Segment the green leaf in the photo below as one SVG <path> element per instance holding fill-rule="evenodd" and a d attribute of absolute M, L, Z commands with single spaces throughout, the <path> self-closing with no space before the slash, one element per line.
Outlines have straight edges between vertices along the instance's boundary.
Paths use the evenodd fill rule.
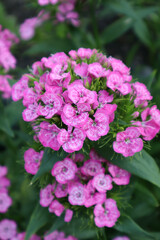
<path fill-rule="evenodd" d="M 106 44 L 111 42 L 115 40 L 125 33 L 128 29 L 130 29 L 133 24 L 133 22 L 131 18 L 124 17 L 116 21 L 110 25 L 102 32 L 101 37 L 103 44 Z"/>
<path fill-rule="evenodd" d="M 57 218 L 51 227 L 47 232 L 47 234 L 45 234 L 46 236 L 54 231 L 60 229 L 58 228 L 62 228 L 62 225 L 63 227 L 65 223 L 64 220 L 64 213 L 59 217 Z"/>
<path fill-rule="evenodd" d="M 150 182 L 154 184 L 159 187 L 160 187 L 160 172 L 159 168 L 156 163 L 154 159 L 144 150 L 143 149 L 140 153 L 136 153 L 133 157 L 128 157 L 126 158 L 121 155 L 114 152 L 113 149 L 104 147 L 103 148 L 99 148 L 99 147 L 95 145 L 95 147 L 97 151 L 100 155 L 113 163 L 121 168 L 126 170 L 133 174 Z"/>
<path fill-rule="evenodd" d="M 0 117 L 0 130 L 1 130 L 9 135 L 9 136 L 14 137 L 14 134 L 11 128 L 10 124 L 6 115 L 4 112 L 1 112 Z"/>
<path fill-rule="evenodd" d="M 148 7 L 144 8 L 145 7 L 141 8 L 141 9 L 136 11 L 136 13 L 140 18 L 144 18 L 153 13 L 157 11 L 158 11 L 159 8 L 157 7 Z"/>
<path fill-rule="evenodd" d="M 147 26 L 145 22 L 143 20 L 139 20 L 135 22 L 133 27 L 134 27 L 135 34 L 137 35 L 137 36 L 145 45 L 150 46 L 151 44 L 151 40 L 150 31 L 149 31 Z"/>
<path fill-rule="evenodd" d="M 143 237 L 147 240 L 154 239 L 154 238 L 151 234 L 140 227 L 134 220 L 127 216 L 128 217 L 124 217 L 120 218 L 119 223 L 114 226 L 115 229 L 121 232 L 126 233 L 130 235 L 135 237 L 139 237 L 139 239 L 142 239 Z"/>
<path fill-rule="evenodd" d="M 58 152 L 49 153 L 49 149 L 47 148 L 46 148 L 44 153 L 40 167 L 37 173 L 32 179 L 31 184 L 32 184 L 45 174 L 49 172 L 50 172 L 53 167 L 53 166 L 57 161 L 61 161 L 62 160 L 68 155 L 67 153 L 63 151 L 63 153 L 60 157 Z"/>
<path fill-rule="evenodd" d="M 27 240 L 34 234 L 43 226 L 47 223 L 50 215 L 48 211 L 48 208 L 46 208 L 42 207 L 38 204 L 35 209 L 34 212 L 33 212 L 28 225 L 26 232 L 25 240 Z"/>

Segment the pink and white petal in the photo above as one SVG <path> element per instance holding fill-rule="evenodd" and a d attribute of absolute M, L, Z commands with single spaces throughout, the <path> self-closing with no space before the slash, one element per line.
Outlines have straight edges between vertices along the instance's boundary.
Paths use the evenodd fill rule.
<path fill-rule="evenodd" d="M 75 116 L 76 112 L 75 108 L 70 105 L 72 104 L 66 104 L 63 109 L 63 112 L 67 118 L 71 118 L 71 117 Z"/>
<path fill-rule="evenodd" d="M 69 140 L 69 134 L 65 129 L 61 129 L 57 136 L 57 139 L 60 145 L 62 145 Z"/>

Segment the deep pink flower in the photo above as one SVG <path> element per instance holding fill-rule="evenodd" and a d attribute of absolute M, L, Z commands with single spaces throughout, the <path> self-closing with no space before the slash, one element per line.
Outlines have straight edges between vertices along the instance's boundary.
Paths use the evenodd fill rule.
<path fill-rule="evenodd" d="M 33 174 L 34 175 L 36 174 L 39 169 L 40 165 L 43 155 L 44 151 L 39 152 L 41 153 L 35 151 L 35 150 L 31 148 L 29 149 L 26 151 L 25 150 L 24 156 L 25 166 L 24 166 L 26 171 L 29 173 Z"/>
<path fill-rule="evenodd" d="M 153 100 L 151 99 L 153 98 L 147 88 L 144 84 L 139 82 L 136 82 L 132 84 L 134 91 L 135 97 L 136 97 L 134 101 L 136 107 L 138 107 L 140 105 L 144 105 L 144 106 L 148 105 L 147 101 L 149 100 Z"/>
<path fill-rule="evenodd" d="M 129 184 L 131 175 L 129 172 L 123 169 L 119 168 L 119 167 L 112 164 L 109 164 L 108 170 L 109 172 L 112 176 L 113 181 L 118 185 L 125 185 Z"/>
<path fill-rule="evenodd" d="M 72 218 L 73 214 L 73 211 L 69 209 L 66 209 L 64 221 L 66 222 L 70 222 Z"/>
<path fill-rule="evenodd" d="M 24 95 L 24 91 L 26 90 L 27 87 L 28 89 L 28 84 L 29 78 L 25 75 L 23 75 L 21 79 L 13 85 L 12 90 L 12 97 L 13 101 L 17 101 L 21 99 L 21 97 L 22 99 Z"/>
<path fill-rule="evenodd" d="M 139 138 L 140 134 L 140 133 L 136 127 L 128 127 L 125 131 L 117 133 L 116 139 L 117 140 L 113 142 L 113 148 L 115 152 L 120 153 L 125 157 L 132 156 L 137 152 L 140 152 L 143 148 L 143 142 L 141 138 Z"/>
<path fill-rule="evenodd" d="M 129 69 L 121 60 L 111 57 L 110 56 L 107 60 L 109 64 L 110 63 L 111 64 L 113 71 L 117 71 L 121 73 L 122 74 L 124 74 L 129 75 L 130 71 L 130 67 Z"/>
<path fill-rule="evenodd" d="M 35 103 L 28 105 L 26 109 L 22 111 L 23 120 L 29 122 L 34 120 L 39 116 L 38 111 L 38 106 L 39 106 L 36 101 Z"/>
<path fill-rule="evenodd" d="M 0 178 L 5 176 L 6 175 L 7 175 L 8 170 L 6 166 L 1 166 L 0 164 Z"/>
<path fill-rule="evenodd" d="M 62 161 L 60 161 L 56 163 L 55 164 L 51 172 L 52 175 L 56 178 L 57 182 L 61 183 L 62 184 L 68 183 L 66 182 L 69 180 L 70 180 L 74 179 L 75 175 L 75 174 L 77 171 L 77 167 L 75 163 L 69 158 L 66 158 Z"/>
<path fill-rule="evenodd" d="M 88 68 L 88 72 L 93 75 L 93 76 L 97 78 L 104 77 L 105 77 L 106 69 L 102 67 L 100 63 L 93 63 L 89 64 Z"/>
<path fill-rule="evenodd" d="M 85 199 L 84 186 L 80 183 L 76 183 L 74 184 L 70 187 L 68 200 L 71 205 L 84 205 L 85 201 Z"/>
<path fill-rule="evenodd" d="M 64 210 L 64 206 L 56 200 L 53 200 L 49 207 L 49 212 L 53 213 L 57 216 L 61 216 L 61 215 Z"/>
<path fill-rule="evenodd" d="M 104 173 L 105 171 L 106 170 L 102 167 L 101 162 L 100 162 L 97 160 L 90 159 L 86 161 L 85 161 L 83 166 L 81 167 L 81 171 L 84 175 L 89 176 L 94 176 L 98 174 L 99 173 Z"/>
<path fill-rule="evenodd" d="M 93 187 L 92 182 L 92 181 L 91 179 L 85 187 L 84 190 L 85 195 L 85 199 L 84 206 L 88 208 L 89 207 L 99 203 L 103 204 L 106 199 L 106 193 L 100 193 L 95 191 L 97 190 Z"/>
<path fill-rule="evenodd" d="M 58 183 L 55 189 L 54 193 L 57 198 L 62 198 L 67 196 L 68 194 L 68 185 L 66 184 L 62 184 Z"/>
<path fill-rule="evenodd" d="M 50 123 L 43 121 L 40 125 L 40 131 L 38 135 L 38 138 L 41 143 L 44 147 L 49 147 L 56 151 L 58 151 L 60 147 L 60 145 L 57 139 L 57 136 L 60 130 L 55 124 L 53 124 L 51 125 Z"/>
<path fill-rule="evenodd" d="M 83 82 L 80 80 L 75 80 L 73 83 L 68 86 L 68 95 L 70 99 L 74 104 L 81 103 L 86 103 L 93 104 L 97 99 L 97 93 L 95 91 L 91 91 L 87 89 L 83 86 Z"/>
<path fill-rule="evenodd" d="M 101 193 L 105 193 L 107 190 L 111 190 L 113 188 L 112 184 L 112 180 L 111 176 L 107 174 L 106 176 L 104 173 L 100 173 L 95 176 L 94 177 L 92 180 L 92 184 L 94 188 L 96 188 L 97 191 Z"/>
<path fill-rule="evenodd" d="M 120 215 L 120 213 L 117 207 L 116 202 L 115 200 L 111 199 L 107 199 L 104 204 L 105 205 L 103 208 L 102 204 L 97 204 L 94 209 L 95 220 L 95 224 L 99 227 L 103 227 L 105 226 L 109 227 L 113 227 L 115 224 Z"/>
<path fill-rule="evenodd" d="M 50 184 L 48 185 L 44 188 L 40 190 L 40 205 L 44 207 L 45 207 L 49 206 L 54 198 L 53 194 L 52 194 L 54 190 L 54 186 Z"/>
<path fill-rule="evenodd" d="M 17 226 L 15 222 L 11 220 L 5 219 L 1 221 L 0 224 L 0 239 L 4 240 L 13 239 L 11 238 L 15 237 L 15 236 L 17 232 L 16 231 Z"/>
<path fill-rule="evenodd" d="M 68 132 L 64 129 L 61 129 L 57 137 L 59 143 L 66 152 L 71 153 L 77 151 L 79 151 L 83 146 L 84 141 L 86 137 L 86 135 L 84 131 L 80 129 L 76 128 L 75 128 L 72 133 L 72 128 L 70 128 Z"/>

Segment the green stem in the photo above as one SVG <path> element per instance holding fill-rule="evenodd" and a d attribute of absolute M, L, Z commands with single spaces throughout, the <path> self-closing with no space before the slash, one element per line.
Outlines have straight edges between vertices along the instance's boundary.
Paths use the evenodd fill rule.
<path fill-rule="evenodd" d="M 95 6 L 95 1 L 93 0 L 89 0 L 90 6 L 90 11 L 92 26 L 95 39 L 96 43 L 96 48 L 101 49 L 101 43 L 100 41 L 98 28 L 97 24 L 97 20 L 95 14 L 95 9 L 94 4 Z"/>

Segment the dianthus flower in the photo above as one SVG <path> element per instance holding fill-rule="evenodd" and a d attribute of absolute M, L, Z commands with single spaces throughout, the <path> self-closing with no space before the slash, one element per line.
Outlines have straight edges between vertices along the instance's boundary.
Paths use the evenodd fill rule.
<path fill-rule="evenodd" d="M 42 150 L 40 153 L 35 151 L 35 150 L 31 148 L 29 149 L 26 151 L 25 150 L 24 156 L 25 166 L 24 164 L 25 170 L 29 173 L 30 173 L 34 175 L 36 174 L 40 166 L 40 165 L 43 155 L 44 152 Z"/>
<path fill-rule="evenodd" d="M 52 239 L 59 240 L 78 240 L 78 239 L 72 236 L 65 237 L 65 233 L 63 232 L 59 232 L 56 230 L 51 233 L 47 235 L 47 232 L 45 236 L 44 235 L 44 240 L 54 240 Z"/>
<path fill-rule="evenodd" d="M 36 27 L 40 26 L 45 21 L 49 18 L 49 14 L 44 12 L 43 9 L 38 15 L 37 17 L 29 18 L 24 21 L 20 26 L 19 33 L 20 31 L 20 35 L 23 40 L 29 40 L 34 36 Z"/>
<path fill-rule="evenodd" d="M 97 204 L 94 209 L 95 220 L 95 224 L 99 227 L 105 227 L 103 226 L 112 227 L 116 224 L 115 223 L 120 215 L 120 213 L 117 207 L 116 202 L 114 199 L 107 199 L 104 203 L 104 208 L 102 204 Z"/>
<path fill-rule="evenodd" d="M 8 211 L 8 209 L 12 204 L 12 200 L 10 196 L 8 194 L 8 187 L 10 186 L 10 182 L 8 178 L 6 177 L 7 173 L 8 170 L 6 166 L 0 166 L 0 213 L 4 213 Z"/>
<path fill-rule="evenodd" d="M 14 238 L 17 232 L 17 226 L 15 222 L 11 220 L 5 219 L 1 221 L 0 222 L 0 239 L 5 240 L 11 239 Z"/>
<path fill-rule="evenodd" d="M 130 240 L 130 238 L 126 236 L 119 236 L 117 237 L 116 237 L 113 239 L 111 240 Z"/>
<path fill-rule="evenodd" d="M 13 86 L 12 95 L 13 100 L 16 101 L 22 98 L 25 108 L 22 115 L 24 120 L 31 123 L 34 127 L 36 136 L 35 139 L 41 143 L 45 147 L 49 147 L 56 151 L 62 147 L 64 151 L 71 153 L 81 150 L 87 141 L 98 141 L 105 145 L 105 141 L 116 136 L 116 141 L 114 141 L 114 151 L 123 154 L 124 157 L 132 156 L 137 152 L 142 151 L 143 145 L 142 136 L 144 140 L 150 140 L 156 136 L 160 129 L 160 110 L 155 106 L 149 108 L 145 108 L 152 97 L 144 84 L 138 82 L 132 83 L 132 77 L 130 74 L 130 69 L 120 60 L 110 57 L 108 58 L 101 53 L 98 53 L 96 49 L 91 49 L 79 48 L 78 51 L 72 50 L 69 52 L 69 56 L 62 52 L 52 55 L 48 58 L 44 57 L 39 61 L 33 64 L 31 73 L 23 75 L 21 79 Z M 142 116 L 142 121 L 139 117 Z"/>

